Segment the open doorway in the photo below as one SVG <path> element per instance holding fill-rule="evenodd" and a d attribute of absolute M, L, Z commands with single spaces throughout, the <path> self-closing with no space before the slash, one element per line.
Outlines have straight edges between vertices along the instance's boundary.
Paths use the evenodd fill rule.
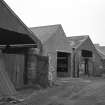
<path fill-rule="evenodd" d="M 94 57 L 93 56 L 93 55 L 92 51 L 86 50 L 82 50 L 81 53 L 81 57 L 83 58 L 83 62 L 85 62 L 81 64 L 84 65 L 82 69 L 83 69 L 83 75 L 88 75 L 89 77 L 90 73 L 90 72 L 89 68 L 91 67 L 88 67 L 93 65 L 89 63 L 92 63 L 90 62 L 90 58 Z M 79 70 L 79 72 L 80 72 L 80 71 Z"/>
<path fill-rule="evenodd" d="M 69 70 L 70 64 L 69 66 L 70 62 L 70 59 L 69 61 L 70 55 L 70 53 L 62 52 L 57 52 L 57 76 L 60 77 L 65 77 L 71 74 L 69 74 Z"/>

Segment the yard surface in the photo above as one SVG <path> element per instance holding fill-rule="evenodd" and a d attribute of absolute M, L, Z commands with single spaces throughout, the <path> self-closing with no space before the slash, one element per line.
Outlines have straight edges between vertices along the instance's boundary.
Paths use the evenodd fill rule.
<path fill-rule="evenodd" d="M 25 98 L 24 103 L 26 105 L 105 105 L 105 78 L 92 78 L 86 79 L 88 78 L 77 79 L 73 79 L 67 78 L 65 79 L 61 79 L 56 82 L 56 86 L 55 86 L 51 88 L 49 88 L 45 90 L 41 90 L 37 92 L 36 91 L 34 92 L 29 96 Z"/>

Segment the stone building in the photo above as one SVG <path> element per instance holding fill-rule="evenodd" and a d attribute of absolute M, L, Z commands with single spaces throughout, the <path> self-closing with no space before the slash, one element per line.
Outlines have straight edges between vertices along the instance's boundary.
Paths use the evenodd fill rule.
<path fill-rule="evenodd" d="M 101 46 L 98 44 L 94 44 L 96 48 L 102 59 L 104 70 L 103 72 L 105 73 L 105 46 Z"/>
<path fill-rule="evenodd" d="M 100 54 L 97 51 L 89 36 L 87 35 L 83 36 L 75 36 L 69 37 L 67 38 L 69 42 L 70 48 L 72 47 L 72 61 L 71 59 L 72 64 L 71 69 L 73 77 L 78 77 L 86 75 L 89 76 L 100 76 L 103 71 L 103 66 Z"/>
<path fill-rule="evenodd" d="M 71 53 L 70 47 L 65 34 L 61 25 L 59 24 L 55 25 L 43 26 L 30 28 L 33 33 L 41 40 L 43 46 L 42 47 L 42 55 L 44 56 L 48 56 L 49 58 L 49 71 L 53 72 L 53 77 L 55 80 L 57 76 L 57 78 L 60 77 L 70 77 L 71 69 L 70 70 L 71 66 L 71 55 L 70 51 Z"/>

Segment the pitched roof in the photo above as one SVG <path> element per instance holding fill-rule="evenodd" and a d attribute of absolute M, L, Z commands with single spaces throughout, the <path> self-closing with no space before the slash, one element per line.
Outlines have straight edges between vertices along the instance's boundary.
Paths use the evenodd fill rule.
<path fill-rule="evenodd" d="M 21 20 L 14 12 L 7 4 L 4 0 L 0 0 L 0 27 L 6 29 L 20 33 L 22 33 L 27 34 L 29 31 L 28 27 L 24 24 Z M 20 29 L 19 27 L 20 25 Z"/>
<path fill-rule="evenodd" d="M 38 38 L 37 37 L 33 35 L 33 33 L 22 21 L 14 12 L 7 4 L 4 0 L 0 0 L 0 28 L 12 31 L 19 33 L 26 34 L 27 35 L 31 35 L 28 37 L 32 37 L 31 38 L 35 40 L 33 41 L 37 41 L 40 42 Z"/>
<path fill-rule="evenodd" d="M 77 36 L 67 37 L 67 39 L 69 43 L 72 48 L 77 48 L 90 36 L 86 35 L 83 35 L 85 36 Z"/>
<path fill-rule="evenodd" d="M 7 4 L 4 0 L 0 0 L 0 27 L 1 29 L 5 29 L 9 31 L 17 32 L 18 33 L 25 34 L 25 36 L 27 36 L 31 38 L 35 43 L 36 41 L 38 46 L 37 47 L 41 50 L 42 49 L 42 45 L 40 40 L 34 35 L 36 34 L 33 34 L 33 33 L 22 21 L 14 12 Z M 8 36 L 10 36 L 9 33 Z"/>
<path fill-rule="evenodd" d="M 103 59 L 105 59 L 105 46 L 101 46 L 98 44 L 94 44 L 98 52 Z"/>
<path fill-rule="evenodd" d="M 30 28 L 33 33 L 40 39 L 42 43 L 44 43 L 51 37 L 52 37 L 59 27 L 60 26 L 62 25 L 58 24 L 55 24 L 57 25 L 50 25 L 46 26 L 34 27 Z"/>

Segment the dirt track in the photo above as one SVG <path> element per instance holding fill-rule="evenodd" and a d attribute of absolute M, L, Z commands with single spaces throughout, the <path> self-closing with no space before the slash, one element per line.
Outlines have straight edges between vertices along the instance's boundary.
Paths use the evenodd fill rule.
<path fill-rule="evenodd" d="M 86 79 L 87 80 L 81 79 L 73 79 L 61 81 L 57 83 L 58 85 L 59 86 L 55 86 L 55 87 L 44 90 L 41 91 L 36 94 L 37 93 L 33 93 L 30 97 L 25 100 L 25 103 L 27 103 L 27 105 L 105 105 L 105 79 L 94 79 L 96 78 L 88 80 Z"/>

